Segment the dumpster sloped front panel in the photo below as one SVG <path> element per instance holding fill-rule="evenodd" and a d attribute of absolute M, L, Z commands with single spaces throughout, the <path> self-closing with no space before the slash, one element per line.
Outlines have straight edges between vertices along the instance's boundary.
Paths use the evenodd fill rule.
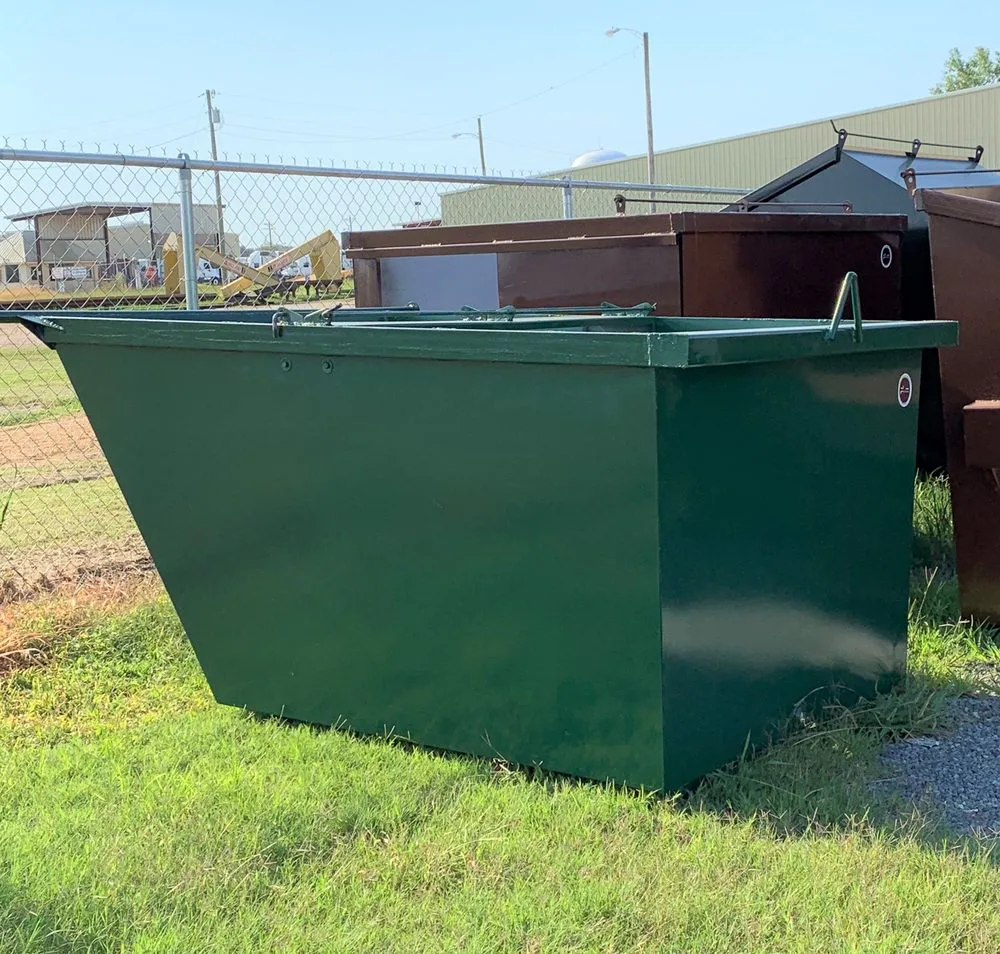
<path fill-rule="evenodd" d="M 999 430 L 991 421 L 1000 415 L 1000 329 L 1000 203 L 930 190 L 919 190 L 916 205 L 928 214 L 936 315 L 961 323 L 959 347 L 942 351 L 939 356 L 961 605 L 964 614 L 1000 623 L 1000 443 L 991 439 Z"/>
<path fill-rule="evenodd" d="M 655 405 L 651 378 L 640 370 L 343 358 L 324 374 L 322 355 L 286 354 L 277 342 L 273 354 L 68 346 L 59 349 L 219 702 L 311 722 L 344 723 L 365 734 L 393 731 L 437 747 L 653 787 L 663 783 L 657 559 Z"/>
<path fill-rule="evenodd" d="M 653 789 L 678 789 L 732 759 L 795 711 L 839 695 L 870 694 L 899 676 L 904 663 L 914 448 L 921 348 L 951 343 L 953 324 L 870 323 L 859 343 L 845 325 L 830 339 L 826 322 L 582 317 L 516 323 L 449 321 L 270 328 L 264 324 L 56 317 L 34 330 L 59 352 L 143 534 L 217 699 L 253 710 L 378 734 L 389 732 L 431 746 Z"/>

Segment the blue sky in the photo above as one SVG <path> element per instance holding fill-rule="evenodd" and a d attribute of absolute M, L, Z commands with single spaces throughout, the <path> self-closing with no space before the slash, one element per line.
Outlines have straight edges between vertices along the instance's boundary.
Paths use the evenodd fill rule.
<path fill-rule="evenodd" d="M 849 0 L 835 4 L 768 0 L 755 4 L 724 0 L 692 4 L 666 0 L 561 4 L 509 0 L 505 3 L 320 3 L 313 0 L 158 4 L 104 0 L 98 5 L 45 1 L 13 4 L 3 13 L 4 72 L 18 78 L 17 95 L 5 97 L 0 133 L 15 144 L 79 147 L 143 147 L 208 154 L 204 89 L 214 87 L 224 120 L 219 147 L 231 155 L 477 167 L 479 150 L 473 137 L 476 115 L 482 113 L 490 171 L 559 169 L 583 151 L 602 146 L 637 155 L 646 149 L 640 41 L 624 31 L 610 40 L 604 30 L 613 25 L 650 31 L 655 145 L 665 148 L 919 98 L 939 79 L 949 47 L 1000 46 L 1000 5 L 975 0 L 908 0 L 907 4 Z"/>

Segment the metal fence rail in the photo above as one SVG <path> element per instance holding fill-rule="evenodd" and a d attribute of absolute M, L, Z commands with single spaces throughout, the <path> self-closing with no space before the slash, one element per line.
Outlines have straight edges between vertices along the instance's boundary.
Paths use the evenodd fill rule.
<path fill-rule="evenodd" d="M 393 169 L 361 169 L 323 164 L 252 163 L 134 155 L 1 148 L 0 155 L 0 509 L 0 601 L 82 575 L 128 571 L 149 566 L 148 553 L 58 358 L 15 322 L 18 310 L 262 307 L 336 298 L 350 307 L 353 293 L 350 265 L 341 255 L 339 236 L 348 231 L 616 214 L 615 196 L 646 198 L 654 191 L 663 208 L 723 206 L 745 190 L 537 177 L 489 176 Z M 648 212 L 649 205 L 628 204 L 627 214 Z"/>

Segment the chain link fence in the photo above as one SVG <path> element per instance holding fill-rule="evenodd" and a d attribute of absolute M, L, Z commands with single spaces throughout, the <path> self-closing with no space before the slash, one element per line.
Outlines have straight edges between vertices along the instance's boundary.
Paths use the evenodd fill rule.
<path fill-rule="evenodd" d="M 150 570 L 149 556 L 59 359 L 16 323 L 19 311 L 96 309 L 271 308 L 326 300 L 353 305 L 352 272 L 338 241 L 344 232 L 448 224 L 479 224 L 650 211 L 651 196 L 667 209 L 722 207 L 741 190 L 635 185 L 550 178 L 480 176 L 419 170 L 335 168 L 331 166 L 212 162 L 151 156 L 55 153 L 1 148 L 0 153 L 0 460 L 0 602 L 84 576 Z"/>

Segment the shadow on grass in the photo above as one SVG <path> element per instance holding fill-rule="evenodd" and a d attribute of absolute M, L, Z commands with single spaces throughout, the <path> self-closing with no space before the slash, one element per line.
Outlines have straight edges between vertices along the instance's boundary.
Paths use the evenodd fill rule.
<path fill-rule="evenodd" d="M 0 876 L 0 949 L 14 951 L 20 954 L 96 954 L 103 951 L 113 951 L 114 947 L 107 937 L 100 937 L 86 931 L 68 928 L 58 905 L 23 900 L 19 891 L 4 878 Z"/>
<path fill-rule="evenodd" d="M 771 744 L 747 751 L 741 759 L 713 773 L 687 792 L 662 797 L 632 790 L 629 796 L 647 801 L 652 812 L 670 806 L 683 813 L 708 813 L 725 822 L 750 823 L 772 838 L 858 835 L 912 841 L 936 850 L 960 850 L 978 854 L 991 851 L 986 842 L 950 832 L 933 804 L 915 805 L 894 794 L 892 771 L 880 764 L 879 754 L 887 743 L 948 732 L 954 721 L 949 705 L 962 695 L 984 690 L 984 670 L 1000 675 L 1000 644 L 997 631 L 960 619 L 956 579 L 925 568 L 913 573 L 909 631 L 910 669 L 904 681 L 893 691 L 848 707 L 829 702 L 808 721 L 787 722 Z M 477 778 L 490 784 L 502 784 L 513 779 L 543 786 L 551 792 L 571 785 L 618 792 L 618 786 L 576 779 L 537 768 L 513 765 L 500 760 L 476 760 L 449 751 L 434 750 L 442 758 L 475 765 Z M 405 750 L 430 750 L 404 738 L 347 733 L 368 744 L 390 744 Z M 314 732 L 347 731 L 342 727 L 311 727 Z M 277 717 L 249 715 L 253 719 L 273 720 Z"/>
<path fill-rule="evenodd" d="M 728 820 L 752 820 L 778 837 L 868 832 L 883 837 L 913 840 L 936 849 L 955 848 L 995 858 L 989 841 L 950 832 L 938 807 L 930 802 L 915 804 L 896 794 L 894 771 L 878 761 L 881 751 L 888 743 L 949 732 L 955 723 L 951 703 L 960 697 L 997 689 L 990 680 L 1000 676 L 1000 632 L 960 618 L 956 579 L 928 569 L 913 574 L 909 632 L 909 670 L 903 682 L 892 691 L 848 708 L 832 704 L 827 706 L 808 727 L 787 725 L 778 740 L 704 779 L 685 799 L 683 811 L 706 811 Z"/>

